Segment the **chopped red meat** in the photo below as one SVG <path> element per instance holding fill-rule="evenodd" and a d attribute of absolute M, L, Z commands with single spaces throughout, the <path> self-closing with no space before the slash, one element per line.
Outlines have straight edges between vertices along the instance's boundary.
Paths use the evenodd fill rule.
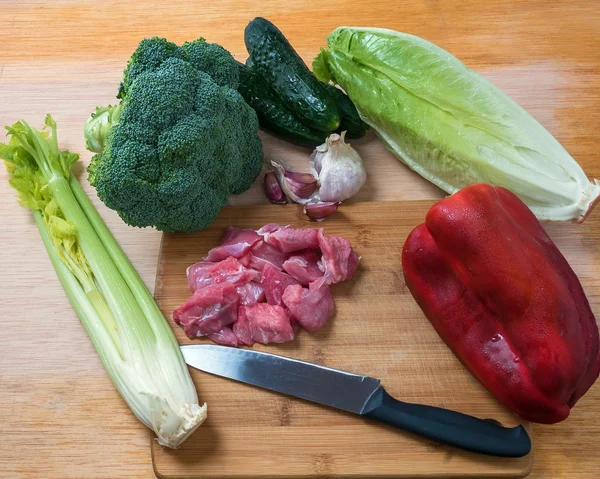
<path fill-rule="evenodd" d="M 318 233 L 319 245 L 323 255 L 321 260 L 325 273 L 323 281 L 328 284 L 337 283 L 352 278 L 359 262 L 359 258 L 353 250 L 348 240 L 344 238 L 335 236 L 325 236 L 321 229 Z"/>
<path fill-rule="evenodd" d="M 345 238 L 324 235 L 321 229 L 297 229 L 272 223 L 264 226 L 257 231 L 232 227 L 228 228 L 220 246 L 210 250 L 205 261 L 189 266 L 187 273 L 189 287 L 195 292 L 182 306 L 173 312 L 174 319 L 190 338 L 206 336 L 216 343 L 231 346 L 287 342 L 292 340 L 300 325 L 311 331 L 319 330 L 334 313 L 334 305 L 329 285 L 351 278 L 355 272 L 359 259 Z"/>
<path fill-rule="evenodd" d="M 232 329 L 237 338 L 239 343 L 247 345 L 253 345 L 254 341 L 252 337 L 252 334 L 246 313 L 247 307 L 245 306 L 240 306 L 238 309 L 238 319 L 233 325 Z"/>
<path fill-rule="evenodd" d="M 304 285 L 307 285 L 312 282 L 322 278 L 324 274 L 322 270 L 317 256 L 314 250 L 305 250 L 289 257 L 283 264 L 283 269 L 292 277 Z"/>
<path fill-rule="evenodd" d="M 173 317 L 176 323 L 180 324 L 189 338 L 193 338 L 219 332 L 226 326 L 236 321 L 239 296 L 234 286 L 229 283 L 211 284 L 198 290 L 181 306 L 173 312 Z"/>
<path fill-rule="evenodd" d="M 287 287 L 294 284 L 299 285 L 299 282 L 287 274 L 268 264 L 263 270 L 261 276 L 261 284 L 264 289 L 267 303 L 271 305 L 282 305 L 282 295 Z"/>
<path fill-rule="evenodd" d="M 218 344 L 236 347 L 238 346 L 238 339 L 237 337 L 229 326 L 226 326 L 220 331 L 216 333 L 212 333 L 208 335 L 209 339 Z"/>
<path fill-rule="evenodd" d="M 290 322 L 290 316 L 288 311 L 284 308 L 280 306 L 263 303 L 259 303 L 250 307 L 245 307 L 245 312 L 253 340 L 262 344 L 275 343 L 281 343 L 293 340 L 294 336 L 294 332 Z"/>
<path fill-rule="evenodd" d="M 262 238 L 253 229 L 243 229 L 235 227 L 229 227 L 226 232 L 222 240 L 220 245 L 210 250 L 205 258 L 206 261 L 215 262 L 223 260 L 230 256 L 236 258 L 240 258 L 247 254 L 254 244 Z"/>
<path fill-rule="evenodd" d="M 284 307 L 263 303 L 259 303 L 253 306 L 240 306 L 238 310 L 238 319 L 233 326 L 233 331 L 237 338 L 238 342 L 247 345 L 251 345 L 257 342 L 264 344 L 273 343 L 280 343 L 289 341 L 294 338 L 295 330 L 288 312 Z"/>
<path fill-rule="evenodd" d="M 329 286 L 319 281 L 312 282 L 308 289 L 298 285 L 292 285 L 287 287 L 283 295 L 283 303 L 288 308 L 293 319 L 297 320 L 303 327 L 310 331 L 315 331 L 321 328 L 333 314 L 334 310 L 334 303 L 330 291 Z"/>
<path fill-rule="evenodd" d="M 319 243 L 318 234 L 319 230 L 315 229 L 295 229 L 288 226 L 284 226 L 269 234 L 264 237 L 267 243 L 277 248 L 284 253 L 288 253 L 305 249 L 314 249 L 319 248 Z"/>
<path fill-rule="evenodd" d="M 266 264 L 270 264 L 280 270 L 282 269 L 283 263 L 287 260 L 287 255 L 275 247 L 266 243 L 266 242 L 262 240 L 253 246 L 249 253 L 248 267 L 252 268 L 259 271 L 262 271 Z"/>
<path fill-rule="evenodd" d="M 290 323 L 294 334 L 296 334 L 300 325 L 299 323 L 295 318 L 291 317 L 290 319 Z"/>
<path fill-rule="evenodd" d="M 205 286 L 212 284 L 227 282 L 235 286 L 239 286 L 244 285 L 258 277 L 259 273 L 257 271 L 244 267 L 235 257 L 230 257 L 217 263 L 209 262 L 200 262 L 190 266 L 187 271 L 188 283 L 190 290 L 195 291 Z"/>
<path fill-rule="evenodd" d="M 252 267 L 250 265 L 250 261 L 251 257 L 250 253 L 246 253 L 245 255 L 238 259 L 239 261 L 244 267 L 248 268 Z"/>
<path fill-rule="evenodd" d="M 265 225 L 258 230 L 257 229 L 257 234 L 262 235 L 260 236 L 265 236 L 276 231 L 281 228 L 281 226 L 275 223 L 270 223 Z"/>
<path fill-rule="evenodd" d="M 249 306 L 253 305 L 259 302 L 265 302 L 265 295 L 263 287 L 258 283 L 254 282 L 250 282 L 244 285 L 238 286 L 236 288 L 240 298 L 240 305 Z"/>

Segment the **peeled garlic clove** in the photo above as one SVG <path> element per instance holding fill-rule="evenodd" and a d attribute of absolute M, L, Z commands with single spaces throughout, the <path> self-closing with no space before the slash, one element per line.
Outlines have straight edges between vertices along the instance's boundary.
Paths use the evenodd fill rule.
<path fill-rule="evenodd" d="M 311 197 L 315 191 L 318 185 L 317 179 L 310 173 L 302 173 L 285 170 L 283 175 L 289 189 L 297 196 L 303 199 L 307 199 Z"/>
<path fill-rule="evenodd" d="M 263 182 L 264 190 L 267 197 L 272 203 L 279 204 L 286 204 L 286 199 L 282 189 L 274 172 L 270 171 L 272 172 L 268 172 L 264 175 Z"/>
<path fill-rule="evenodd" d="M 322 202 L 320 203 L 316 203 L 306 204 L 304 207 L 304 213 L 310 218 L 314 220 L 319 222 L 324 220 L 328 216 L 334 213 L 338 208 L 341 202 Z"/>

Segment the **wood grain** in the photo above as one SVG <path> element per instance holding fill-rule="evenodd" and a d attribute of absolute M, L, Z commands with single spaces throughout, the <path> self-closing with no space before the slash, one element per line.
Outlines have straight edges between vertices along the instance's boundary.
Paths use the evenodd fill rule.
<path fill-rule="evenodd" d="M 206 426 L 175 452 L 153 444 L 154 468 L 160 477 L 221 478 L 251 476 L 256 478 L 341 477 L 448 477 L 461 473 L 481 477 L 521 477 L 530 471 L 534 454 L 518 459 L 494 458 L 465 452 L 401 433 L 391 428 L 368 425 L 359 417 L 199 372 L 193 370 L 193 377 L 202 400 L 208 402 L 210 411 Z M 325 234 L 346 236 L 361 259 L 355 278 L 332 287 L 336 310 L 333 318 L 318 332 L 301 331 L 293 342 L 253 348 L 380 378 L 388 392 L 399 399 L 453 409 L 482 418 L 491 418 L 511 427 L 519 423 L 518 418 L 508 412 L 470 375 L 439 338 L 414 301 L 403 280 L 400 255 L 403 240 L 414 227 L 421 223 L 432 202 L 366 202 L 349 205 L 322 224 Z M 175 331 L 179 342 L 193 344 L 171 318 L 172 312 L 190 296 L 185 272 L 188 266 L 198 261 L 218 242 L 228 225 L 258 229 L 268 221 L 300 227 L 314 227 L 296 205 L 283 206 L 227 207 L 208 229 L 194 234 L 168 234 L 163 236 L 155 294 L 159 305 Z M 578 258 L 575 265 L 587 277 L 600 262 L 600 245 L 591 245 L 590 250 Z M 571 226 L 569 233 L 590 231 Z"/>
<path fill-rule="evenodd" d="M 192 1 L 0 0 L 0 127 L 22 118 L 40 126 L 47 111 L 58 120 L 61 145 L 82 153 L 82 164 L 87 164 L 91 155 L 83 149 L 82 124 L 96 105 L 113 102 L 123 67 L 138 41 L 145 36 L 163 35 L 178 43 L 202 35 L 225 46 L 240 59 L 245 59 L 242 30 L 247 22 L 258 14 L 271 19 L 281 28 L 308 62 L 334 27 L 345 24 L 387 27 L 419 35 L 444 47 L 505 90 L 554 134 L 592 177 L 600 177 L 597 146 L 600 123 L 600 49 L 596 48 L 600 22 L 600 4 L 597 0 L 531 1 L 402 0 L 361 2 L 357 0 L 303 1 Z M 28 213 L 18 205 L 0 167 L 0 424 L 0 476 L 4 478 L 149 478 L 153 475 L 147 443 L 150 434 L 133 418 L 111 384 L 56 279 Z M 568 420 L 555 426 L 535 426 L 535 462 L 531 478 L 596 478 L 600 462 L 600 386 L 596 385 L 580 402 Z M 372 136 L 357 143 L 369 171 L 369 181 L 356 201 L 439 199 L 443 193 L 395 161 Z M 96 199 L 92 189 L 87 187 L 100 211 L 148 285 L 153 287 L 160 236 L 156 231 L 129 228 Z M 309 153 L 264 135 L 266 152 L 299 162 Z M 238 203 L 265 201 L 258 187 L 233 200 Z"/>

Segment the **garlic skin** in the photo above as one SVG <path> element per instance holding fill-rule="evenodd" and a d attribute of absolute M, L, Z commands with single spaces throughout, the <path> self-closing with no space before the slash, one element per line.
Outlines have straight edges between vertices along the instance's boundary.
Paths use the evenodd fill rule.
<path fill-rule="evenodd" d="M 263 185 L 265 193 L 267 197 L 272 203 L 279 204 L 284 204 L 287 202 L 284 194 L 276 176 L 274 172 L 271 171 L 266 173 L 263 178 Z"/>
<path fill-rule="evenodd" d="M 314 177 L 312 173 L 302 173 L 286 170 L 283 175 L 287 186 L 294 194 L 303 199 L 311 198 L 318 186 L 318 181 L 316 177 Z"/>
<path fill-rule="evenodd" d="M 310 158 L 311 171 L 316 178 L 318 178 L 322 165 L 322 159 L 326 154 L 328 147 L 327 142 L 323 144 L 318 146 L 317 146 L 311 155 Z"/>
<path fill-rule="evenodd" d="M 289 176 L 291 171 L 282 160 L 275 158 L 271 158 L 270 163 L 277 178 L 280 186 L 283 192 L 289 201 L 303 205 L 309 202 L 311 196 L 315 195 L 314 188 L 312 194 L 305 198 L 301 197 L 296 194 L 297 188 L 294 187 L 298 186 L 294 182 L 290 182 L 286 176 Z M 317 183 L 317 179 L 313 178 L 316 189 Z M 306 175 L 307 173 L 301 173 L 302 175 Z"/>
<path fill-rule="evenodd" d="M 319 222 L 323 221 L 326 217 L 334 213 L 338 208 L 341 202 L 322 202 L 318 203 L 305 204 L 304 208 L 304 214 L 313 220 Z"/>
<path fill-rule="evenodd" d="M 335 134 L 330 135 L 324 144 L 317 147 L 311 156 L 311 166 L 313 173 L 318 175 L 320 187 L 318 191 L 318 199 L 322 202 L 340 202 L 350 198 L 356 194 L 365 183 L 367 176 L 362 160 L 356 151 L 349 144 L 344 141 L 345 131 L 341 135 Z"/>

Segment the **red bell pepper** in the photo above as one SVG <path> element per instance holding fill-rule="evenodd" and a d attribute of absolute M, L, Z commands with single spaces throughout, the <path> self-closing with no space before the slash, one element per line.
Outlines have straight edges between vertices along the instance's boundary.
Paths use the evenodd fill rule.
<path fill-rule="evenodd" d="M 402 261 L 406 284 L 417 302 L 440 336 L 475 377 L 507 407 L 526 420 L 543 423 L 554 423 L 564 420 L 580 397 L 589 389 L 599 375 L 600 363 L 598 326 L 577 276 L 527 206 L 511 192 L 503 188 L 479 184 L 467 187 L 433 206 L 427 214 L 425 222 L 411 232 L 403 248 Z"/>

